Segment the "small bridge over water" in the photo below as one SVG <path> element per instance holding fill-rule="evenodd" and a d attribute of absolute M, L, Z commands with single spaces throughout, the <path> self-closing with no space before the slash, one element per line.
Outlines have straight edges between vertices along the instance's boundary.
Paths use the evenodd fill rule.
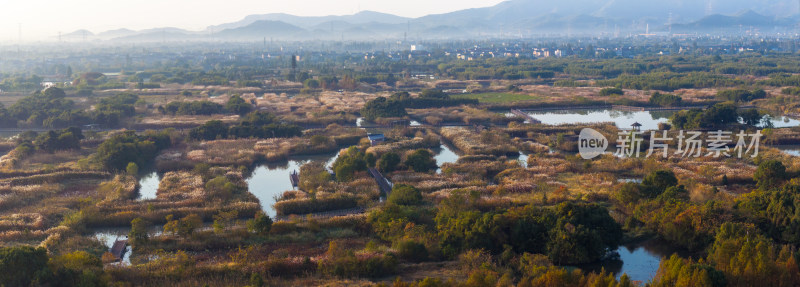
<path fill-rule="evenodd" d="M 385 193 L 387 198 L 388 198 L 391 192 L 392 188 L 392 184 L 375 168 L 369 168 L 369 172 L 371 175 L 375 180 L 379 187 L 381 191 L 381 192 Z"/>
<path fill-rule="evenodd" d="M 120 240 L 118 238 L 113 244 L 109 252 L 115 257 L 117 262 L 122 261 L 123 258 L 126 251 L 126 248 L 128 244 L 128 240 L 124 239 Z"/>

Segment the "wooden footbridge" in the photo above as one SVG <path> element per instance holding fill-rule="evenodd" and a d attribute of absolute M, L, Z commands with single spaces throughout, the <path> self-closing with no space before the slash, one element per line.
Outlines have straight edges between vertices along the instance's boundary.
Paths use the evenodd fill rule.
<path fill-rule="evenodd" d="M 385 193 L 387 198 L 388 198 L 391 192 L 392 188 L 392 184 L 375 168 L 369 168 L 369 172 L 373 178 L 374 178 L 380 189 L 382 193 Z"/>
<path fill-rule="evenodd" d="M 538 124 L 542 123 L 541 121 L 535 118 L 529 114 L 520 110 L 516 109 L 512 109 L 511 112 L 513 114 L 519 117 L 525 118 L 527 122 L 533 124 Z"/>
<path fill-rule="evenodd" d="M 126 251 L 126 248 L 128 244 L 128 240 L 126 239 L 121 239 L 123 240 L 117 239 L 113 244 L 109 252 L 115 257 L 117 262 L 122 261 L 123 258 Z"/>

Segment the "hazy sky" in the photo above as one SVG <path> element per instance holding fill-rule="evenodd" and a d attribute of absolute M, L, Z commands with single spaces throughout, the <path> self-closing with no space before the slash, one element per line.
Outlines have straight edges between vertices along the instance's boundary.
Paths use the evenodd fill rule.
<path fill-rule="evenodd" d="M 0 0 L 0 43 L 5 44 L 16 43 L 18 38 L 19 24 L 21 24 L 23 42 L 47 38 L 56 39 L 59 32 L 68 33 L 80 29 L 87 29 L 94 33 L 121 28 L 129 28 L 134 30 L 169 26 L 193 30 L 202 30 L 211 25 L 237 21 L 250 14 L 283 13 L 306 16 L 339 15 L 352 14 L 361 10 L 369 10 L 394 14 L 409 17 L 416 17 L 429 14 L 449 12 L 461 9 L 490 6 L 502 2 L 502 0 L 318 0 L 268 0 L 264 1 L 250 0 L 134 0 L 130 1 L 110 0 Z"/>

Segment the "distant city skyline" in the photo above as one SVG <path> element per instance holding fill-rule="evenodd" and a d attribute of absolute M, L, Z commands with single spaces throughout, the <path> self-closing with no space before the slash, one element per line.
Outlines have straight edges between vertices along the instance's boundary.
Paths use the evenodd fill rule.
<path fill-rule="evenodd" d="M 0 7 L 0 43 L 7 44 L 18 43 L 20 39 L 24 42 L 57 40 L 60 34 L 66 34 L 81 29 L 96 33 L 123 28 L 137 30 L 166 27 L 172 27 L 196 31 L 205 30 L 208 26 L 238 21 L 249 15 L 258 14 L 281 13 L 304 16 L 350 15 L 362 11 L 374 11 L 408 17 L 417 17 L 433 14 L 445 13 L 464 9 L 493 6 L 504 0 L 464 0 L 458 1 L 446 0 L 442 1 L 406 0 L 402 1 L 388 0 L 341 0 L 333 1 L 311 0 L 275 1 L 234 0 L 223 1 L 213 0 L 142 0 L 125 2 L 104 0 L 37 0 L 15 1 L 7 0 Z"/>

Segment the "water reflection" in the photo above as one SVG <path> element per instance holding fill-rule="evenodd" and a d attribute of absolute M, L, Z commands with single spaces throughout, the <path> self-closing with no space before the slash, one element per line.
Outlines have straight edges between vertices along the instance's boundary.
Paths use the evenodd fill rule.
<path fill-rule="evenodd" d="M 633 281 L 648 282 L 656 275 L 662 258 L 668 258 L 673 254 L 677 254 L 682 257 L 690 257 L 689 253 L 673 246 L 667 242 L 659 239 L 653 239 L 621 246 L 616 251 L 620 257 L 608 259 L 598 263 L 577 266 L 587 272 L 600 272 L 602 268 L 607 272 L 612 272 L 618 278 L 623 274 L 627 274 Z"/>
<path fill-rule="evenodd" d="M 647 111 L 641 112 L 630 112 L 610 110 L 566 110 L 564 111 L 531 112 L 530 115 L 546 124 L 551 125 L 590 123 L 613 122 L 620 128 L 629 128 L 633 123 L 637 122 L 642 124 L 642 130 L 657 130 L 659 123 L 667 123 L 669 117 L 675 112 L 651 112 Z"/>
<path fill-rule="evenodd" d="M 117 240 L 127 240 L 127 237 L 131 230 L 131 227 L 117 227 L 113 228 L 105 228 L 95 229 L 93 236 L 110 249 Z M 148 233 L 150 237 L 162 235 L 163 226 L 152 226 L 148 228 Z M 130 264 L 130 258 L 133 252 L 129 244 L 125 251 L 122 260 L 123 264 L 124 263 Z"/>
<path fill-rule="evenodd" d="M 246 181 L 250 192 L 258 198 L 265 213 L 267 213 L 270 217 L 275 218 L 276 212 L 273 206 L 276 202 L 276 198 L 281 196 L 284 192 L 293 189 L 289 178 L 289 174 L 294 171 L 299 171 L 301 166 L 306 163 L 313 161 L 317 161 L 324 162 L 326 167 L 330 170 L 333 164 L 338 157 L 338 151 L 337 153 L 324 155 L 312 156 L 294 157 L 290 160 L 286 162 L 264 164 L 257 167 Z"/>
<path fill-rule="evenodd" d="M 139 197 L 136 199 L 142 200 L 157 199 L 157 191 L 160 181 L 160 177 L 157 172 L 153 171 L 153 172 L 148 173 L 140 178 L 139 183 L 140 186 L 139 191 Z"/>
<path fill-rule="evenodd" d="M 800 145 L 784 145 L 780 146 L 772 146 L 775 148 L 779 150 L 785 154 L 792 156 L 800 157 Z"/>
<path fill-rule="evenodd" d="M 437 173 L 441 173 L 441 166 L 445 163 L 455 163 L 459 159 L 459 155 L 449 148 L 446 144 L 440 142 L 440 147 L 433 149 L 436 154 L 434 158 L 438 167 Z"/>
<path fill-rule="evenodd" d="M 528 167 L 528 163 L 529 155 L 525 154 L 522 152 L 521 151 L 518 160 L 523 168 L 527 168 Z"/>
<path fill-rule="evenodd" d="M 552 125 L 591 123 L 612 122 L 619 128 L 628 128 L 635 122 L 642 124 L 642 130 L 657 130 L 660 123 L 668 123 L 670 117 L 677 111 L 641 111 L 637 112 L 621 111 L 605 109 L 606 110 L 573 110 L 532 112 L 528 113 L 545 124 Z M 774 128 L 784 128 L 800 126 L 800 120 L 793 119 L 785 116 L 775 117 L 769 115 L 765 115 L 763 120 L 771 120 Z M 506 114 L 508 115 L 513 116 L 513 114 Z"/>
<path fill-rule="evenodd" d="M 763 118 L 771 120 L 769 121 L 771 121 L 774 128 L 784 128 L 800 126 L 800 121 L 785 116 L 779 117 L 772 117 L 768 115 L 767 115 Z"/>

